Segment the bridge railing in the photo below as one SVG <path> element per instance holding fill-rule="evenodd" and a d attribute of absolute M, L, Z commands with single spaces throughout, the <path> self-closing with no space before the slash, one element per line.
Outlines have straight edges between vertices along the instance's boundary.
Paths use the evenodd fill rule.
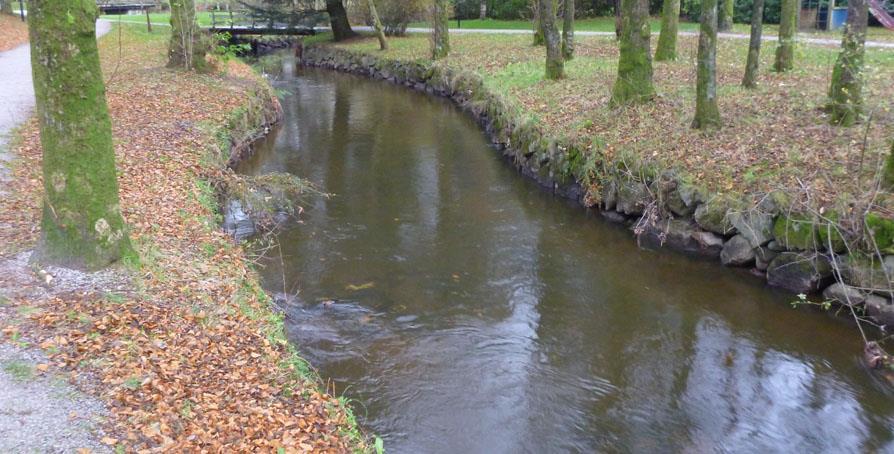
<path fill-rule="evenodd" d="M 249 29 L 282 30 L 295 30 L 313 28 L 319 18 L 312 16 L 308 16 L 292 22 L 283 21 L 273 17 L 265 17 L 253 14 L 249 11 L 211 11 L 211 29 L 224 31 L 228 29 Z"/>

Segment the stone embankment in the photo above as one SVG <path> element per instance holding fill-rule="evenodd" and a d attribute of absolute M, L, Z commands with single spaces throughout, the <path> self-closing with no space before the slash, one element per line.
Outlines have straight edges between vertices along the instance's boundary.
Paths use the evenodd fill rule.
<path fill-rule="evenodd" d="M 542 131 L 529 120 L 521 120 L 503 99 L 489 91 L 479 75 L 468 71 L 459 71 L 426 61 L 405 61 L 383 58 L 330 45 L 312 45 L 303 51 L 302 64 L 352 73 L 383 80 L 450 99 L 473 116 L 488 133 L 495 147 L 523 174 L 559 196 L 576 200 L 586 208 L 598 208 L 606 219 L 630 225 L 640 244 L 649 247 L 665 247 L 718 260 L 726 266 L 750 268 L 754 274 L 764 277 L 770 285 L 796 293 L 817 294 L 840 304 L 865 307 L 865 312 L 881 324 L 894 324 L 894 305 L 891 300 L 894 271 L 894 222 L 870 215 L 867 224 L 875 251 L 845 253 L 849 249 L 833 223 L 823 223 L 814 215 L 796 211 L 784 193 L 764 195 L 758 201 L 745 195 L 708 193 L 685 175 L 626 157 L 595 163 L 582 163 L 595 153 L 584 153 L 591 144 L 568 142 Z"/>

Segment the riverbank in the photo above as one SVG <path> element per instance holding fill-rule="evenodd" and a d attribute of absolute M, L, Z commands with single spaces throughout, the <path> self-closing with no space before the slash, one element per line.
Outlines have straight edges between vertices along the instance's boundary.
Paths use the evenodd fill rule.
<path fill-rule="evenodd" d="M 241 62 L 221 63 L 219 72 L 204 74 L 174 72 L 165 68 L 166 31 L 149 34 L 137 27 L 127 27 L 99 41 L 120 177 L 122 210 L 142 261 L 94 275 L 54 269 L 32 270 L 26 259 L 39 234 L 40 154 L 38 127 L 32 118 L 19 129 L 8 193 L 0 202 L 0 291 L 3 296 L 3 343 L 41 349 L 48 358 L 47 371 L 66 375 L 89 395 L 98 396 L 109 409 L 102 443 L 115 450 L 230 451 L 268 450 L 340 452 L 364 449 L 364 442 L 344 401 L 326 394 L 308 364 L 299 358 L 284 336 L 281 316 L 275 313 L 249 265 L 249 258 L 219 228 L 219 211 L 211 182 L 223 177 L 230 153 L 278 118 L 278 104 L 267 83 Z"/>
<path fill-rule="evenodd" d="M 718 57 L 719 98 L 725 128 L 713 134 L 689 129 L 694 93 L 695 39 L 681 36 L 678 62 L 655 64 L 658 96 L 654 103 L 612 111 L 606 105 L 616 69 L 617 51 L 615 40 L 586 37 L 576 42 L 576 58 L 567 65 L 568 78 L 558 82 L 542 81 L 543 48 L 532 48 L 526 40 L 511 36 L 453 35 L 451 56 L 436 64 L 427 59 L 428 37 L 391 38 L 389 51 L 378 52 L 374 40 L 363 39 L 341 44 L 314 44 L 304 51 L 304 63 L 372 76 L 451 98 L 475 117 L 488 130 L 495 144 L 520 170 L 554 192 L 601 210 L 607 218 L 630 225 L 643 245 L 662 245 L 719 259 L 726 265 L 747 267 L 773 284 L 799 294 L 827 291 L 825 296 L 865 304 L 866 311 L 886 325 L 894 321 L 887 267 L 879 266 L 892 252 L 890 194 L 870 189 L 894 134 L 894 121 L 886 104 L 894 89 L 888 82 L 894 74 L 894 61 L 891 53 L 867 51 L 866 109 L 874 113 L 871 122 L 858 128 L 831 127 L 821 110 L 837 48 L 813 47 L 799 57 L 797 69 L 788 74 L 762 73 L 760 89 L 751 92 L 738 86 L 747 43 L 721 40 Z M 761 68 L 771 67 L 772 46 L 764 48 Z M 840 279 L 859 289 L 855 294 L 840 286 L 827 287 Z"/>

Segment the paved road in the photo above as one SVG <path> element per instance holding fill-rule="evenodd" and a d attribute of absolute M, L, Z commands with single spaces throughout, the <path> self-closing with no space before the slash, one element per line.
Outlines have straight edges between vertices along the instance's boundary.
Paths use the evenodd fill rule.
<path fill-rule="evenodd" d="M 0 183 L 4 182 L 8 176 L 8 170 L 6 164 L 11 158 L 10 152 L 7 148 L 10 131 L 29 117 L 35 103 L 30 62 L 30 47 L 27 43 L 10 50 L 0 53 Z M 102 36 L 111 29 L 109 22 L 101 19 L 97 24 L 97 37 Z M 3 191 L 3 186 L 0 186 L 0 195 Z"/>

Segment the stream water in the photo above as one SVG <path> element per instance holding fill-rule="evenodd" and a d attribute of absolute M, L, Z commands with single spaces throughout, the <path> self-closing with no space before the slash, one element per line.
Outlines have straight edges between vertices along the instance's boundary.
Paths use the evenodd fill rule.
<path fill-rule="evenodd" d="M 302 354 L 352 400 L 363 427 L 381 436 L 391 453 L 642 452 L 801 452 L 894 451 L 894 401 L 885 386 L 859 365 L 860 337 L 853 326 L 815 310 L 790 308 L 792 296 L 766 288 L 761 278 L 672 252 L 639 250 L 629 231 L 545 192 L 515 172 L 494 150 L 473 121 L 446 101 L 380 82 L 318 69 L 289 68 L 278 87 L 289 92 L 283 98 L 285 120 L 239 170 L 246 173 L 289 172 L 309 180 L 332 197 L 308 197 L 301 223 L 280 233 L 282 253 L 269 256 L 262 274 L 268 291 L 296 294 L 287 308 L 287 332 Z"/>

